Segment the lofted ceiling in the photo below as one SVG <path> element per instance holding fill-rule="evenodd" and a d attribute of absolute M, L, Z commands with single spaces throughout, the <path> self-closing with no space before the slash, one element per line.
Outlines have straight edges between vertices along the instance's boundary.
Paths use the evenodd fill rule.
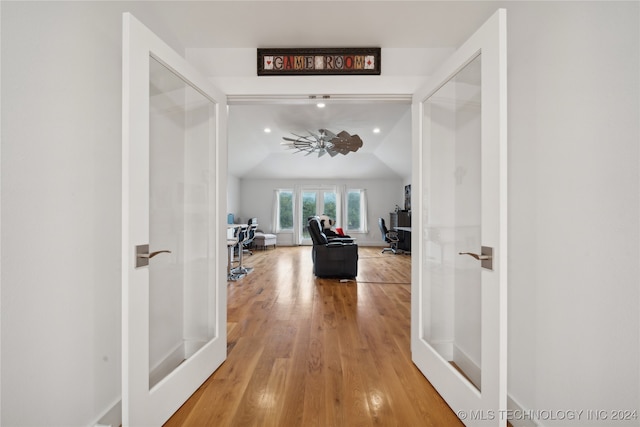
<path fill-rule="evenodd" d="M 318 108 L 315 102 L 242 105 L 231 105 L 229 109 L 229 172 L 237 177 L 256 178 L 335 178 L 350 179 L 395 178 L 409 176 L 411 172 L 411 107 L 408 101 L 402 102 L 359 101 L 337 102 L 325 101 L 326 107 Z M 356 152 L 332 157 L 327 154 L 319 157 L 317 153 L 308 154 L 282 145 L 283 137 L 292 137 L 296 135 L 307 135 L 309 131 L 316 133 L 323 128 L 337 133 L 343 130 L 362 139 L 364 145 Z M 271 129 L 269 133 L 265 132 L 265 128 Z M 375 128 L 379 129 L 378 133 L 373 132 Z"/>

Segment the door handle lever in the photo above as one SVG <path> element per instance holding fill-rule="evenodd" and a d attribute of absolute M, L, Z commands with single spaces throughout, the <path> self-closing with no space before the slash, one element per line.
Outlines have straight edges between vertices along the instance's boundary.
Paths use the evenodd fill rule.
<path fill-rule="evenodd" d="M 470 252 L 459 252 L 459 255 L 468 255 L 476 259 L 481 261 L 481 267 L 486 269 L 493 270 L 493 248 L 489 247 L 481 246 L 481 254 L 478 254 Z"/>
<path fill-rule="evenodd" d="M 161 253 L 171 253 L 171 251 L 167 250 L 159 250 L 161 251 L 156 251 L 148 254 L 142 253 L 137 255 L 138 258 L 144 258 L 148 259 L 152 258 Z"/>
<path fill-rule="evenodd" d="M 476 259 L 477 260 L 489 260 L 493 258 L 489 255 L 479 255 L 475 253 L 467 252 L 459 252 L 459 255 L 469 255 Z"/>
<path fill-rule="evenodd" d="M 149 245 L 148 244 L 144 245 L 138 245 L 134 248 L 136 249 L 135 266 L 137 268 L 149 265 L 149 259 L 150 259 L 161 253 L 172 253 L 168 250 L 164 250 L 156 251 L 149 253 Z"/>

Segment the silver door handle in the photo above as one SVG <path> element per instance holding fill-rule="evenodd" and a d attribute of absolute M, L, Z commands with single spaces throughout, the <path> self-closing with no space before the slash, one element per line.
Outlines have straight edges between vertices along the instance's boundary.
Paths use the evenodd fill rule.
<path fill-rule="evenodd" d="M 168 250 L 164 250 L 156 251 L 149 253 L 149 245 L 148 244 L 144 245 L 138 245 L 135 247 L 136 251 L 135 266 L 137 268 L 149 265 L 149 259 L 150 259 L 161 253 L 172 253 Z"/>
<path fill-rule="evenodd" d="M 481 254 L 478 254 L 470 252 L 459 252 L 459 255 L 467 255 L 471 256 L 477 260 L 481 260 L 481 267 L 486 269 L 493 270 L 493 248 L 489 247 L 481 246 Z"/>
<path fill-rule="evenodd" d="M 476 259 L 477 260 L 489 260 L 493 258 L 489 255 L 479 255 L 474 253 L 468 252 L 459 252 L 459 255 L 469 255 Z"/>
<path fill-rule="evenodd" d="M 143 254 L 145 253 L 137 254 L 138 259 L 139 258 L 144 258 L 148 259 L 152 258 L 157 255 L 161 253 L 171 253 L 171 251 L 167 250 L 163 250 L 159 251 L 156 251 L 149 254 Z"/>

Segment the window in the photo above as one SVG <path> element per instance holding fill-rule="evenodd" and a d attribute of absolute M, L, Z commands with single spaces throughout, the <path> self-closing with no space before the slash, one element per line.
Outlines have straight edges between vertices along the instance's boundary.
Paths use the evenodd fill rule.
<path fill-rule="evenodd" d="M 366 233 L 367 229 L 366 220 L 367 216 L 366 207 L 366 195 L 365 190 L 357 189 L 351 189 L 347 191 L 347 218 L 346 227 L 349 231 Z"/>
<path fill-rule="evenodd" d="M 337 211 L 336 194 L 333 190 L 329 192 L 324 192 L 323 214 L 327 215 L 331 218 L 335 220 L 337 219 Z"/>
<path fill-rule="evenodd" d="M 339 221 L 337 215 L 338 211 L 337 194 L 334 189 L 322 189 L 309 187 L 301 190 L 302 210 L 302 220 L 300 224 L 300 228 L 303 239 L 310 239 L 310 237 L 306 226 L 307 224 L 307 218 L 318 215 L 327 215 L 335 221 Z"/>
<path fill-rule="evenodd" d="M 316 215 L 317 197 L 316 192 L 302 192 L 302 209 L 303 229 L 304 231 L 305 227 L 307 218 Z"/>
<path fill-rule="evenodd" d="M 293 215 L 294 211 L 293 194 L 293 190 L 277 190 L 277 223 L 276 231 L 293 231 Z"/>
<path fill-rule="evenodd" d="M 273 227 L 276 232 L 289 232 L 294 234 L 294 241 L 303 244 L 310 243 L 310 237 L 306 229 L 307 217 L 325 214 L 334 219 L 337 226 L 356 233 L 368 233 L 366 189 L 348 189 L 336 186 L 320 188 L 316 186 L 305 186 L 304 188 L 286 189 L 276 189 L 274 198 L 273 215 Z"/>

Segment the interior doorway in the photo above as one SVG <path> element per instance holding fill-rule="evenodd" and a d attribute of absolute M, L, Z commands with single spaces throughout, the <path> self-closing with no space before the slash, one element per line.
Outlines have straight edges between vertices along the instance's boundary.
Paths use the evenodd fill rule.
<path fill-rule="evenodd" d="M 305 217 L 301 191 L 306 188 L 329 189 L 341 195 L 351 188 L 368 188 L 369 214 L 366 219 L 369 226 L 364 234 L 358 236 L 360 243 L 380 245 L 381 241 L 377 225 L 378 217 L 383 216 L 389 222 L 389 213 L 394 211 L 396 205 L 404 206 L 404 187 L 410 184 L 412 171 L 411 152 L 411 95 L 380 96 L 374 95 L 333 95 L 323 99 L 324 108 L 317 107 L 317 99 L 306 95 L 294 96 L 269 96 L 251 97 L 230 95 L 228 99 L 229 107 L 229 185 L 234 193 L 243 194 L 243 201 L 229 199 L 229 210 L 241 221 L 243 216 L 257 217 L 264 231 L 278 234 L 278 241 L 285 245 L 295 245 L 306 242 L 302 237 Z M 286 146 L 286 138 L 317 133 L 322 129 L 337 133 L 344 131 L 362 139 L 362 147 L 355 152 L 335 155 L 303 152 Z M 279 232 L 274 225 L 274 192 L 276 188 L 293 192 L 297 197 L 294 208 L 296 220 L 291 230 Z M 243 213 L 233 212 L 242 206 Z M 343 209 L 347 202 L 342 199 Z"/>

